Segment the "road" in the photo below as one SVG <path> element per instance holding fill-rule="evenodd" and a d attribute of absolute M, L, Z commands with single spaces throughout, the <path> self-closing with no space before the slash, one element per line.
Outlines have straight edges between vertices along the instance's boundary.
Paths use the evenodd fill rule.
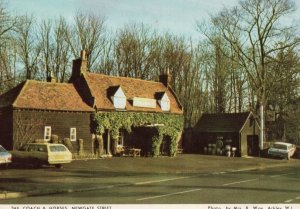
<path fill-rule="evenodd" d="M 293 160 L 292 164 L 279 160 L 272 160 L 272 166 L 258 166 L 256 170 L 252 167 L 241 169 L 237 168 L 231 169 L 207 169 L 207 172 L 203 171 L 199 172 L 182 172 L 176 173 L 172 172 L 146 173 L 135 173 L 135 175 L 130 175 L 125 172 L 119 175 L 114 174 L 103 176 L 86 176 L 85 182 L 92 181 L 96 181 L 106 182 L 97 187 L 86 191 L 65 193 L 34 197 L 28 197 L 16 199 L 9 199 L 0 201 L 0 204 L 70 204 L 151 204 L 192 204 L 243 204 L 247 203 L 252 204 L 278 203 L 289 204 L 300 204 L 300 165 L 299 160 Z M 56 178 L 55 181 L 61 181 L 62 184 L 72 180 L 75 176 L 63 178 Z M 282 165 L 276 167 L 277 162 Z M 218 162 L 223 160 L 214 159 Z M 73 183 L 79 182 L 78 179 Z"/>

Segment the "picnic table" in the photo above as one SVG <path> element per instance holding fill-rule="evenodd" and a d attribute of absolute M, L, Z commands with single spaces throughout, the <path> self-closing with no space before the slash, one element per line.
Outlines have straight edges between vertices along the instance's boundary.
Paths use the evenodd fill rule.
<path fill-rule="evenodd" d="M 137 156 L 141 157 L 140 156 L 141 149 L 133 148 L 129 148 L 128 151 L 128 155 L 131 156 L 135 157 Z"/>

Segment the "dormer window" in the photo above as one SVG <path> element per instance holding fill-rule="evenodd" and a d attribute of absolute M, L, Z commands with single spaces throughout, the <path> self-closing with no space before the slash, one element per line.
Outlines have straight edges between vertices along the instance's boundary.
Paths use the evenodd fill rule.
<path fill-rule="evenodd" d="M 112 97 L 111 95 L 111 99 L 115 108 L 118 109 L 125 109 L 126 107 L 126 97 L 123 90 L 122 90 L 121 86 L 119 86 L 113 95 Z"/>
<path fill-rule="evenodd" d="M 162 95 L 162 96 L 158 101 L 159 104 L 163 112 L 164 111 L 170 111 L 170 100 L 166 92 L 165 91 Z"/>

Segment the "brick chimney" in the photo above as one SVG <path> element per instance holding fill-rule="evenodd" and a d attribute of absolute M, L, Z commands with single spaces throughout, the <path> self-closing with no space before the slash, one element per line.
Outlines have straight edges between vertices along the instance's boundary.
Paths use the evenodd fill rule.
<path fill-rule="evenodd" d="M 160 75 L 159 78 L 159 82 L 163 83 L 166 87 L 170 86 L 172 77 L 170 73 L 170 72 L 169 68 L 168 68 L 166 73 Z"/>
<path fill-rule="evenodd" d="M 72 77 L 79 77 L 82 73 L 87 72 L 87 59 L 86 52 L 87 51 L 83 50 L 81 52 L 80 58 L 79 58 L 75 60 L 73 60 L 72 75 Z"/>

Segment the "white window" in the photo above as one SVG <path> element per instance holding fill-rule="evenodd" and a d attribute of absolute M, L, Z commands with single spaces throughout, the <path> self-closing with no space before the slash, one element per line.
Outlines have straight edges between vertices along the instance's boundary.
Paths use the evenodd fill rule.
<path fill-rule="evenodd" d="M 162 111 L 170 111 L 170 100 L 167 94 L 165 92 L 160 100 L 158 100 L 158 102 L 161 107 Z"/>
<path fill-rule="evenodd" d="M 51 135 L 51 126 L 45 126 L 44 133 L 44 140 L 46 141 L 50 141 Z"/>
<path fill-rule="evenodd" d="M 76 141 L 76 128 L 70 128 L 70 141 Z"/>
<path fill-rule="evenodd" d="M 123 130 L 119 130 L 118 144 L 116 145 L 119 147 L 123 147 L 124 145 L 124 131 Z"/>
<path fill-rule="evenodd" d="M 126 97 L 124 93 L 124 92 L 120 86 L 115 93 L 111 98 L 114 106 L 117 109 L 125 109 L 126 107 Z"/>

